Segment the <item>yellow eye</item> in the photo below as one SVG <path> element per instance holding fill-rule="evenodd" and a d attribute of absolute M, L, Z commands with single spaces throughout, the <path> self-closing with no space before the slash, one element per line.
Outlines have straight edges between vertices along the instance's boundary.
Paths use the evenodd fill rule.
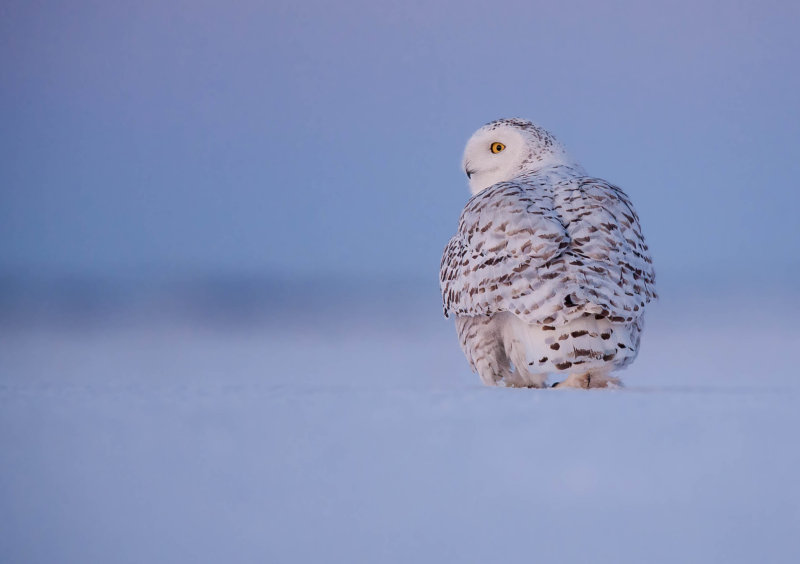
<path fill-rule="evenodd" d="M 491 144 L 490 148 L 491 152 L 495 154 L 499 153 L 505 149 L 505 145 L 499 142 L 495 142 Z"/>

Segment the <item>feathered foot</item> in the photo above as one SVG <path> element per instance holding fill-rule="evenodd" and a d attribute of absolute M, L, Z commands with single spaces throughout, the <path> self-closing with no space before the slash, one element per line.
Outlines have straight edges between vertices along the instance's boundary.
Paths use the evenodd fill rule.
<path fill-rule="evenodd" d="M 504 378 L 502 385 L 506 387 L 525 388 L 546 388 L 546 375 L 530 374 L 522 375 L 516 372 L 509 377 Z"/>
<path fill-rule="evenodd" d="M 583 389 L 600 388 L 621 388 L 622 384 L 619 378 L 612 377 L 601 373 L 597 374 L 587 373 L 582 374 L 571 374 L 563 381 L 552 386 L 554 388 L 579 388 Z"/>

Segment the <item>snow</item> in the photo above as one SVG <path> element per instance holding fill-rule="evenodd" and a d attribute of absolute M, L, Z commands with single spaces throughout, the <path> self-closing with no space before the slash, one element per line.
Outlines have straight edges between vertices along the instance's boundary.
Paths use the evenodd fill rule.
<path fill-rule="evenodd" d="M 299 321 L 288 312 L 247 321 L 169 314 L 106 321 L 25 323 L 12 316 L 0 325 L 0 557 L 3 562 L 603 562 L 796 562 L 800 556 L 800 492 L 796 432 L 800 422 L 796 365 L 789 357 L 800 346 L 796 298 L 786 298 L 779 309 L 728 295 L 713 300 L 666 297 L 650 313 L 639 360 L 621 375 L 627 388 L 613 391 L 520 390 L 483 387 L 462 358 L 451 322 L 441 318 L 435 295 L 401 304 L 376 304 L 354 311 L 304 312 Z"/>

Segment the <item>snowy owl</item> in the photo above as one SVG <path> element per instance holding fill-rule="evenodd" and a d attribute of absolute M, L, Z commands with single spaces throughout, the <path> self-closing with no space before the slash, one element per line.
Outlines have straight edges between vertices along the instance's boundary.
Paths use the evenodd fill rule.
<path fill-rule="evenodd" d="M 604 180 L 588 176 L 549 132 L 526 120 L 502 119 L 483 126 L 468 140 L 462 164 L 473 195 L 461 214 L 456 235 L 447 244 L 441 261 L 440 280 L 445 314 L 454 313 L 459 342 L 471 366 L 486 385 L 544 388 L 549 372 L 566 376 L 558 387 L 603 388 L 620 382 L 609 373 L 630 364 L 638 354 L 645 305 L 655 298 L 653 265 L 636 213 L 625 192 Z"/>

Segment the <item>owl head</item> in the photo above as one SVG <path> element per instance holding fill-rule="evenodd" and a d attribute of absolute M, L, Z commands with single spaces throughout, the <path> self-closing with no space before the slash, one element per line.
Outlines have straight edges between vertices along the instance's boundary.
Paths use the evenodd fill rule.
<path fill-rule="evenodd" d="M 463 168 L 468 178 L 471 192 L 475 194 L 496 183 L 510 180 L 523 173 L 532 171 L 555 164 L 571 164 L 571 160 L 563 147 L 549 132 L 527 120 L 513 118 L 493 121 L 480 128 L 469 140 L 464 151 Z"/>

